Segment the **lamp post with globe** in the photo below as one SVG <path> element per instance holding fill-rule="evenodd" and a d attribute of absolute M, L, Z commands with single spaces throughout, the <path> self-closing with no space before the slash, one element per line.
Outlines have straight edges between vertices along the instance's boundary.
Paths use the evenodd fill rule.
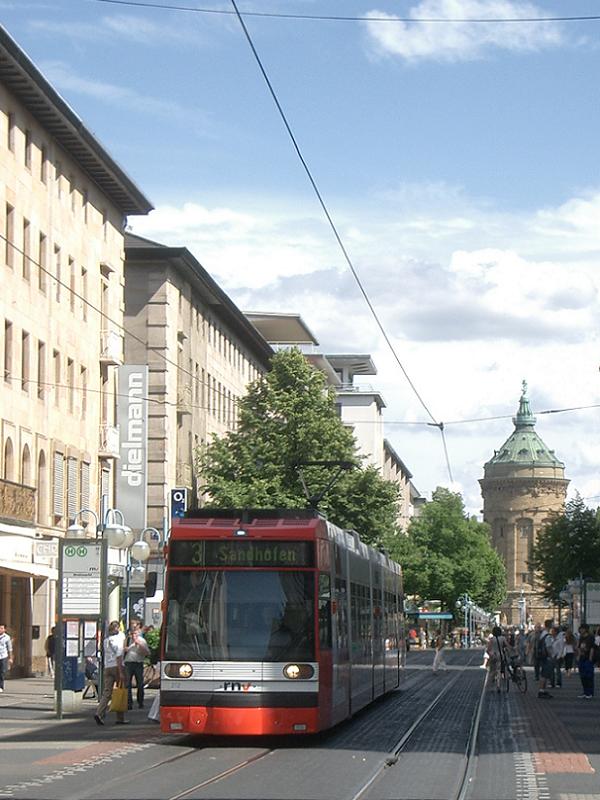
<path fill-rule="evenodd" d="M 127 549 L 126 580 L 125 595 L 125 624 L 127 629 L 129 629 L 131 609 L 131 572 L 134 570 L 144 570 L 144 565 L 150 557 L 151 553 L 151 548 L 145 538 L 145 534 L 150 533 L 153 537 L 161 541 L 162 537 L 159 531 L 153 527 L 146 527 L 139 533 L 139 538 L 130 545 Z M 144 622 L 145 610 L 145 596 L 144 599 L 144 612 L 142 612 L 142 622 Z M 137 566 L 132 565 L 135 560 L 137 562 Z"/>

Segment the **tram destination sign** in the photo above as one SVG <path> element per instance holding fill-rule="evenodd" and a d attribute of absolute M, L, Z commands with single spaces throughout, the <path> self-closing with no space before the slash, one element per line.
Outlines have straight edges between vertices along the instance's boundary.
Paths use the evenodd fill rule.
<path fill-rule="evenodd" d="M 102 601 L 102 544 L 87 540 L 66 540 L 61 543 L 61 592 L 62 612 L 63 616 L 100 616 Z"/>
<path fill-rule="evenodd" d="M 302 541 L 226 541 L 213 540 L 191 541 L 174 540 L 169 544 L 170 565 L 176 567 L 314 567 L 314 548 L 312 542 Z"/>

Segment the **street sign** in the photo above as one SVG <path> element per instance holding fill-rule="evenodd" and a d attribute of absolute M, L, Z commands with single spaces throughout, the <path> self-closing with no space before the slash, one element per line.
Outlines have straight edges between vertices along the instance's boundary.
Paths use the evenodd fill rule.
<path fill-rule="evenodd" d="M 176 488 L 171 490 L 171 518 L 178 517 L 183 517 L 187 509 L 188 496 L 188 492 L 187 488 Z"/>
<path fill-rule="evenodd" d="M 100 617 L 102 612 L 102 543 L 83 539 L 67 539 L 60 542 L 61 548 L 62 578 L 60 587 L 62 604 L 62 615 L 67 616 L 95 616 Z"/>

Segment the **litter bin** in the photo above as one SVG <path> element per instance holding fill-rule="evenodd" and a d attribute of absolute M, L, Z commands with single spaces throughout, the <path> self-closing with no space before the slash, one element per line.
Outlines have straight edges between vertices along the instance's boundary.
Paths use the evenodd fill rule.
<path fill-rule="evenodd" d="M 80 667 L 78 656 L 63 657 L 62 688 L 62 710 L 65 712 L 75 712 L 81 710 L 83 695 L 83 691 L 85 684 L 85 673 Z M 55 708 L 56 706 L 56 692 L 55 694 Z"/>

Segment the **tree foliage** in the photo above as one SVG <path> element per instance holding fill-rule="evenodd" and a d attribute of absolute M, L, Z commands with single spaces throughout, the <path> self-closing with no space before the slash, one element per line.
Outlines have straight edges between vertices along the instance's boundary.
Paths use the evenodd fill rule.
<path fill-rule="evenodd" d="M 439 487 L 433 492 L 432 501 L 423 508 L 420 516 L 412 521 L 407 536 L 387 540 L 386 545 L 395 559 L 403 565 L 405 591 L 406 595 L 415 595 L 422 599 L 440 600 L 444 608 L 454 610 L 457 597 L 467 592 L 475 603 L 490 611 L 496 608 L 504 599 L 506 592 L 506 577 L 503 562 L 490 543 L 488 527 L 474 518 L 467 519 L 461 495 Z"/>
<path fill-rule="evenodd" d="M 375 468 L 362 466 L 351 430 L 344 426 L 336 411 L 334 391 L 326 386 L 325 375 L 311 367 L 298 349 L 278 351 L 273 358 L 271 371 L 253 382 L 239 404 L 239 420 L 237 429 L 217 438 L 198 453 L 196 464 L 201 491 L 208 495 L 210 505 L 222 508 L 307 508 L 307 500 L 298 468 L 299 463 L 310 461 L 351 461 L 357 466 L 343 473 L 318 504 L 319 509 L 333 522 L 343 527 L 355 529 L 366 542 L 377 543 L 394 531 L 397 509 L 397 486 L 383 479 Z M 317 496 L 329 482 L 336 467 L 305 466 L 300 468 L 311 496 Z"/>
<path fill-rule="evenodd" d="M 554 603 L 559 603 L 559 595 L 569 581 L 581 575 L 585 578 L 600 578 L 600 523 L 597 512 L 586 507 L 581 497 L 578 495 L 572 500 L 566 503 L 564 514 L 555 513 L 548 524 L 541 531 L 534 546 L 529 566 L 536 574 L 540 592 L 544 598 Z"/>

